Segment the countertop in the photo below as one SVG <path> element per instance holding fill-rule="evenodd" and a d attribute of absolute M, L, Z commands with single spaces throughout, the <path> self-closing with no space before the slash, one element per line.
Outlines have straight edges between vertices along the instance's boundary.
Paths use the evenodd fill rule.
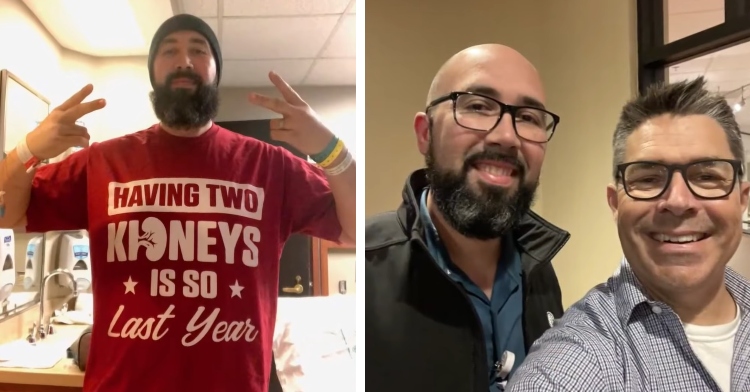
<path fill-rule="evenodd" d="M 46 369 L 6 368 L 0 368 L 0 384 L 14 384 L 37 385 L 71 387 L 83 387 L 84 373 L 74 364 L 72 359 L 64 357 L 54 367 Z M 58 334 L 72 335 L 79 336 L 88 325 L 55 325 Z"/>

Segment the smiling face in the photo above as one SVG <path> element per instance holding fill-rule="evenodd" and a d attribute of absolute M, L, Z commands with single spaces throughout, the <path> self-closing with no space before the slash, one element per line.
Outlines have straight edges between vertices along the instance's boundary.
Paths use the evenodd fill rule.
<path fill-rule="evenodd" d="M 680 172 L 675 172 L 665 192 L 654 200 L 635 200 L 626 194 L 621 182 L 608 188 L 608 201 L 615 217 L 624 254 L 642 284 L 651 293 L 672 293 L 695 289 L 709 281 L 718 281 L 723 278 L 726 265 L 737 249 L 742 234 L 741 227 L 742 215 L 748 201 L 748 182 L 736 182 L 730 194 L 721 199 L 707 200 L 693 195 Z M 717 122 L 708 116 L 698 115 L 679 116 L 661 115 L 644 123 L 629 136 L 626 143 L 624 162 L 655 161 L 667 164 L 685 164 L 707 159 L 734 159 L 725 132 Z M 689 170 L 688 176 L 691 183 L 710 180 L 706 177 L 694 178 Z"/>
<path fill-rule="evenodd" d="M 429 115 L 420 112 L 414 121 L 420 150 L 425 156 L 433 199 L 448 222 L 464 236 L 481 239 L 498 238 L 515 224 L 529 209 L 534 197 L 545 153 L 546 144 L 528 141 L 518 137 L 514 129 L 512 116 L 506 113 L 494 129 L 488 132 L 466 129 L 471 123 L 463 116 L 467 113 L 489 110 L 487 104 L 492 102 L 479 96 L 465 95 L 458 98 L 454 115 L 453 102 L 449 99 L 435 105 L 429 111 Z M 449 61 L 436 79 L 430 98 L 437 99 L 455 91 L 478 93 L 509 105 L 529 105 L 543 107 L 545 97 L 540 78 L 533 66 L 518 53 L 507 47 L 484 46 L 466 50 Z M 487 117 L 493 125 L 497 119 L 497 114 Z"/>

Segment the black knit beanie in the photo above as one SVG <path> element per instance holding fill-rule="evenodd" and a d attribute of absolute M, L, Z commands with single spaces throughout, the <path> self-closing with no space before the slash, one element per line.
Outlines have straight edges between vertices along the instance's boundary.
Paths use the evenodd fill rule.
<path fill-rule="evenodd" d="M 209 44 L 215 60 L 216 66 L 216 84 L 218 85 L 220 79 L 222 67 L 222 58 L 220 46 L 217 38 L 210 26 L 201 19 L 195 16 L 188 14 L 178 14 L 168 19 L 159 27 L 152 40 L 149 53 L 148 64 L 149 74 L 152 86 L 155 87 L 153 71 L 153 65 L 156 54 L 161 41 L 169 35 L 178 31 L 186 31 L 184 30 L 194 31 L 204 36 Z"/>

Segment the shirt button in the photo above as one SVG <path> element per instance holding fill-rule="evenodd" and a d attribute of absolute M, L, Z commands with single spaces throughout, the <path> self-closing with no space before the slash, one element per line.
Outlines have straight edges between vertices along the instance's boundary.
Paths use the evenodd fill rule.
<path fill-rule="evenodd" d="M 655 305 L 651 307 L 653 312 L 654 313 L 658 315 L 662 313 L 662 311 L 661 307 Z"/>

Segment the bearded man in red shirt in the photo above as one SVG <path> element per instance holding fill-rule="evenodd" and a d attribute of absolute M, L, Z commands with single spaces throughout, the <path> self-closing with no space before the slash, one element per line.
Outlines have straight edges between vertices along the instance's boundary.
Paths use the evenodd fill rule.
<path fill-rule="evenodd" d="M 91 247 L 94 323 L 84 385 L 86 392 L 210 391 L 267 392 L 272 361 L 272 340 L 276 311 L 280 254 L 286 240 L 294 232 L 343 243 L 355 242 L 355 166 L 349 150 L 317 118 L 315 112 L 276 74 L 269 75 L 284 99 L 250 95 L 250 101 L 284 116 L 271 122 L 271 135 L 318 161 L 315 166 L 284 149 L 227 130 L 215 124 L 222 59 L 219 43 L 210 27 L 198 17 L 182 14 L 165 21 L 153 38 L 148 65 L 154 91 L 151 96 L 158 123 L 142 131 L 90 145 L 88 130 L 76 124 L 77 119 L 106 105 L 103 99 L 83 102 L 93 89 L 90 84 L 55 109 L 0 164 L 0 188 L 4 193 L 0 227 L 39 232 L 88 229 Z M 38 165 L 75 146 L 86 147 L 56 164 Z"/>

